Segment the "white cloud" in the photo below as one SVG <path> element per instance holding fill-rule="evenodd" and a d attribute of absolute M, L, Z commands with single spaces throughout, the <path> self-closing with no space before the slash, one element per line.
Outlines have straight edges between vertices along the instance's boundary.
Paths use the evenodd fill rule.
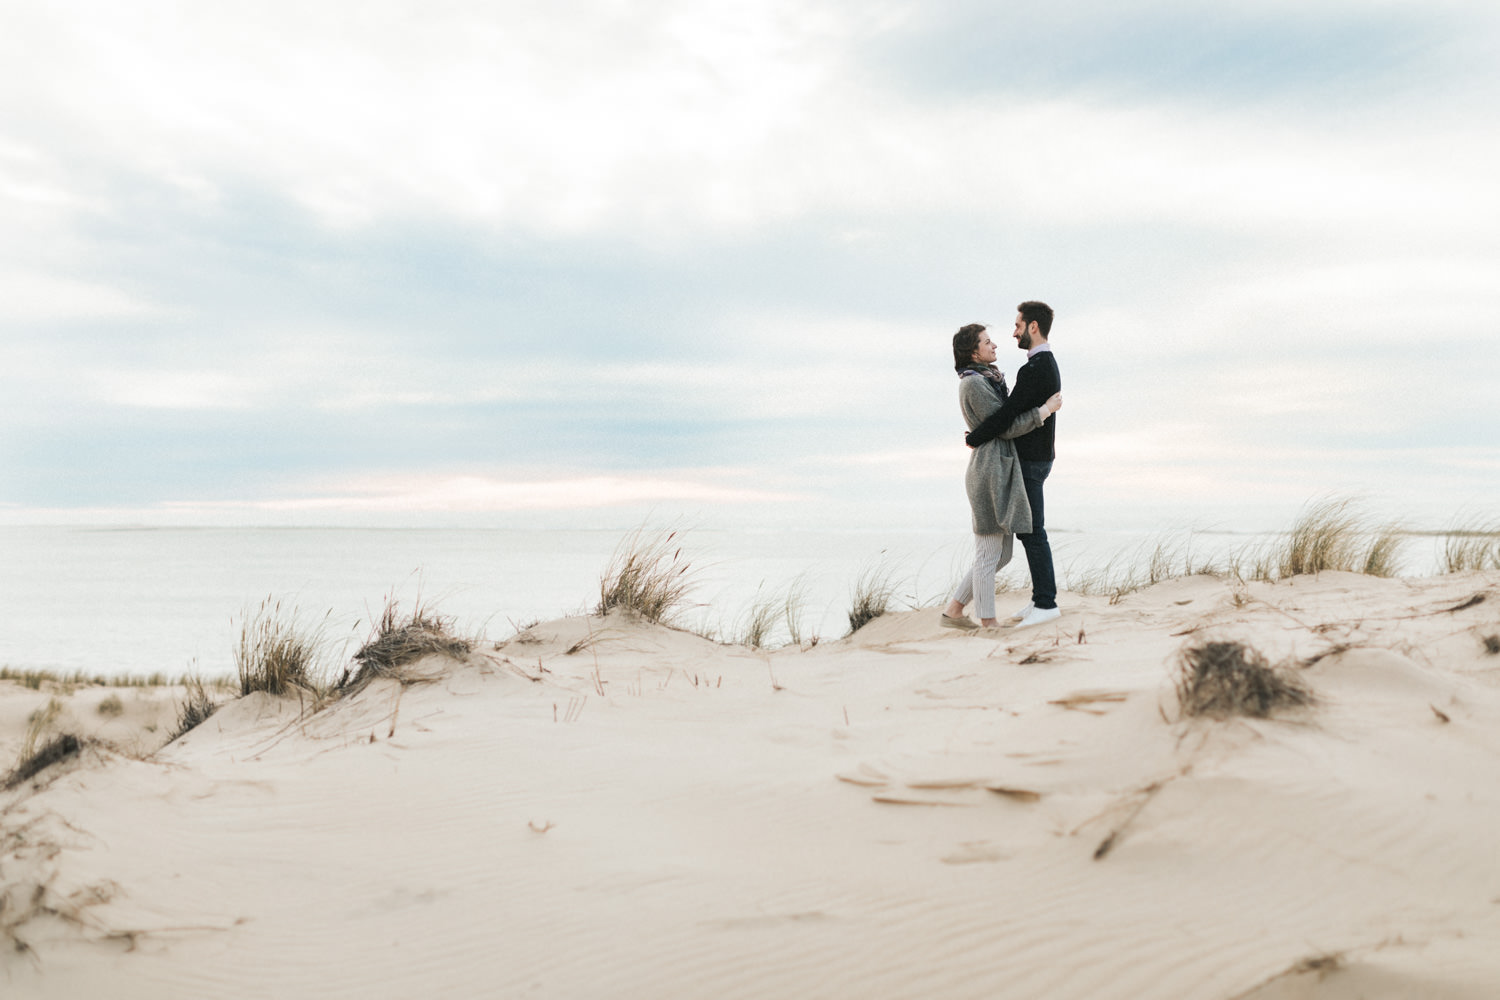
<path fill-rule="evenodd" d="M 653 475 L 586 476 L 573 478 L 518 480 L 479 475 L 441 477 L 404 475 L 358 479 L 329 485 L 327 494 L 231 505 L 275 511 L 484 511 L 573 510 L 670 501 L 688 501 L 706 504 L 785 503 L 802 499 L 797 494 L 739 486 L 713 480 L 712 473 L 697 469 L 692 478 Z"/>
<path fill-rule="evenodd" d="M 962 475 L 957 412 L 941 332 L 863 313 L 922 314 L 969 279 L 985 303 L 996 260 L 1091 305 L 1063 312 L 1059 345 L 1067 380 L 1066 447 L 1105 487 L 1144 497 L 1170 484 L 1185 496 L 1255 488 L 1256 476 L 1224 472 L 1246 455 L 1273 463 L 1287 455 L 1288 426 L 1367 442 L 1328 458 L 1363 468 L 1413 416 L 1404 395 L 1493 414 L 1482 363 L 1439 374 L 1419 369 L 1418 343 L 1448 337 L 1481 362 L 1500 295 L 1493 283 L 1500 134 L 1464 100 L 1434 108 L 1379 100 L 1344 121 L 1316 108 L 1280 115 L 1159 96 L 1123 99 L 1083 86 L 1041 101 L 989 94 L 934 97 L 863 62 L 865 41 L 923 9 L 913 4 L 778 0 L 712 6 L 687 0 L 331 5 L 275 0 L 243 7 L 154 0 L 128 4 L 55 0 L 15 5 L 0 41 L 0 222 L 15 241 L 0 257 L 0 319 L 14 326 L 81 320 L 90 332 L 56 344 L 25 329 L 1 342 L 7 388 L 27 400 L 181 412 L 355 411 L 445 433 L 576 399 L 689 429 L 695 419 L 764 432 L 792 483 L 824 473 L 834 490 L 873 472 L 895 483 Z M 531 343 L 524 358 L 446 337 L 334 301 L 363 274 L 413 284 L 438 323 L 467 323 L 495 301 L 434 280 L 431 261 L 362 263 L 359 226 L 441 242 L 460 229 L 474 260 L 518 232 L 555 255 L 535 269 L 580 297 L 608 295 L 609 281 L 591 284 L 600 246 L 661 242 L 691 261 L 771 232 L 790 256 L 778 274 L 798 271 L 794 232 L 846 243 L 847 255 L 818 248 L 838 269 L 820 315 L 770 278 L 753 307 L 741 280 L 722 302 L 704 290 L 692 305 L 710 343 L 703 358 L 591 366 Z M 688 473 L 613 478 L 422 478 L 291 502 L 418 506 L 574 503 L 579 497 L 725 499 L 741 489 Z M 343 232 L 331 239 L 350 284 L 325 295 L 288 271 L 324 247 L 252 245 L 210 210 L 260 200 L 280 211 L 288 201 Z M 196 238 L 213 243 L 194 310 L 146 300 L 136 287 L 169 299 Z M 664 253 L 629 277 L 660 282 L 641 302 L 699 276 Z M 875 308 L 862 299 L 857 271 L 869 259 L 888 283 L 896 260 L 911 262 Z M 147 224 L 164 187 L 168 206 L 202 231 L 161 233 Z M 515 282 L 517 324 L 556 306 Z M 827 454 L 853 421 L 870 427 L 849 453 Z M 665 445 L 641 442 L 636 460 L 678 462 Z M 265 218 L 268 245 L 306 233 Z M 233 297 L 292 293 L 265 308 Z M 1300 17 L 1306 5 L 1277 0 L 1278 16 Z M 644 332 L 642 358 L 665 356 Z M 292 315 L 302 294 L 319 314 Z M 1474 475 L 1494 477 L 1482 451 Z M 1479 18 L 1489 8 L 1443 6 Z"/>
<path fill-rule="evenodd" d="M 777 0 L 721 7 L 663 0 L 647 11 L 621 4 L 385 6 L 362 13 L 284 2 L 229 9 L 159 0 L 143 5 L 58 5 L 51 19 L 33 12 L 30 33 L 50 36 L 46 69 L 32 61 L 24 92 L 69 133 L 68 148 L 206 191 L 226 182 L 268 184 L 335 224 L 352 225 L 425 213 L 558 234 L 609 231 L 672 239 L 707 229 L 744 230 L 829 211 L 879 218 L 893 211 L 997 213 L 1015 223 L 1178 222 L 1243 230 L 1310 233 L 1333 226 L 1332 240 L 1418 229 L 1452 233 L 1500 218 L 1500 199 L 1484 168 L 1500 150 L 1494 130 L 1462 130 L 1409 115 L 1359 127 L 1170 106 L 1140 107 L 1067 97 L 1030 105 L 1002 98 L 936 103 L 850 71 L 858 40 L 872 30 L 853 8 Z"/>
<path fill-rule="evenodd" d="M 12 324 L 48 323 L 82 319 L 122 319 L 164 314 L 165 310 L 132 294 L 104 283 L 81 280 L 45 271 L 31 269 L 7 268 L 0 271 L 0 321 Z"/>

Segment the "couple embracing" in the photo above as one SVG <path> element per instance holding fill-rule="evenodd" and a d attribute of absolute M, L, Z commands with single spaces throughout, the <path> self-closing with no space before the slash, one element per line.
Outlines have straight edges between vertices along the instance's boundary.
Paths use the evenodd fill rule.
<path fill-rule="evenodd" d="M 995 574 L 1012 558 L 1013 538 L 1019 538 L 1026 553 L 1032 584 L 1031 602 L 1012 616 L 1016 628 L 1032 627 L 1059 618 L 1052 556 L 1045 529 L 1043 487 L 1054 460 L 1055 415 L 1062 404 L 1059 372 L 1048 341 L 1054 311 L 1043 302 L 1021 302 L 1012 336 L 1027 357 L 1012 389 L 1007 387 L 1004 374 L 994 366 L 998 350 L 981 323 L 965 325 L 953 337 L 954 365 L 960 379 L 960 405 L 969 430 L 965 441 L 973 450 L 965 479 L 977 548 L 972 571 L 955 589 L 941 619 L 943 626 L 971 630 L 979 627 L 963 613 L 971 599 L 982 626 L 996 627 Z"/>

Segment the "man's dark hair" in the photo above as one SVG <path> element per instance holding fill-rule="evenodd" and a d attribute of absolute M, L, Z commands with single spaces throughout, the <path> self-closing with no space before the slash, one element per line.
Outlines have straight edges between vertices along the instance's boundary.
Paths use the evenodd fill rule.
<path fill-rule="evenodd" d="M 1044 338 L 1049 336 L 1053 318 L 1053 311 L 1050 306 L 1038 301 L 1027 301 L 1020 304 L 1017 308 L 1024 324 L 1028 325 L 1032 322 L 1036 322 L 1040 333 Z"/>
<path fill-rule="evenodd" d="M 985 325 L 975 323 L 962 326 L 953 337 L 953 344 L 954 366 L 956 371 L 962 371 L 974 363 L 973 356 L 979 342 L 980 334 L 987 329 Z"/>

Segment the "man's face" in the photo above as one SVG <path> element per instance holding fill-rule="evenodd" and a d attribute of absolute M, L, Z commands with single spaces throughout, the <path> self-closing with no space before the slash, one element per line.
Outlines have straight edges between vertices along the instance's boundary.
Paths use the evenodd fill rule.
<path fill-rule="evenodd" d="M 981 332 L 977 346 L 973 354 L 974 361 L 983 364 L 993 363 L 997 358 L 997 347 L 986 332 Z"/>
<path fill-rule="evenodd" d="M 1039 332 L 1036 323 L 1027 324 L 1019 312 L 1015 321 L 1013 336 L 1020 350 L 1029 350 L 1033 345 L 1033 335 Z"/>

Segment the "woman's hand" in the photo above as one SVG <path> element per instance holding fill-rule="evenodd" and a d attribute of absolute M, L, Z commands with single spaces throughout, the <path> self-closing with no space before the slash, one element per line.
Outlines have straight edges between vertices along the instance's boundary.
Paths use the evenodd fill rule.
<path fill-rule="evenodd" d="M 1062 396 L 1060 392 L 1052 395 L 1043 406 L 1043 409 L 1047 410 L 1049 414 L 1056 413 L 1062 407 Z"/>

